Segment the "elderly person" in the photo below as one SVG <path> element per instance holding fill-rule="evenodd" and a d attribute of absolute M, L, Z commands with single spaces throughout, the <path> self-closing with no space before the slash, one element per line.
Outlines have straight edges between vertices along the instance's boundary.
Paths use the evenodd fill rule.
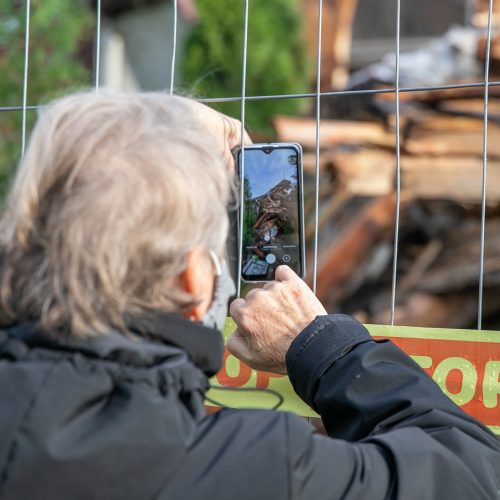
<path fill-rule="evenodd" d="M 388 341 L 375 342 L 361 324 L 344 315 L 329 315 L 304 283 L 286 266 L 277 269 L 276 281 L 233 302 L 230 311 L 239 327 L 228 348 L 253 367 L 288 374 L 298 394 L 322 416 L 329 437 L 316 434 L 305 420 L 281 412 L 224 410 L 207 416 L 203 404 L 209 378 L 221 367 L 223 344 L 219 329 L 233 287 L 223 257 L 228 228 L 227 205 L 233 188 L 231 149 L 240 142 L 238 123 L 190 100 L 158 94 L 126 95 L 86 93 L 63 98 L 47 107 L 38 121 L 12 187 L 1 225 L 0 313 L 0 498 L 25 500 L 124 499 L 310 499 L 365 498 L 444 499 L 499 498 L 500 456 L 498 441 L 486 428 L 456 407 L 414 362 Z"/>

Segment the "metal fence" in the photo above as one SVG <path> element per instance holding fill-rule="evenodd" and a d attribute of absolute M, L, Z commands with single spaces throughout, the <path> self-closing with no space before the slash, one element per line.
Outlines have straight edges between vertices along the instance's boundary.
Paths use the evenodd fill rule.
<path fill-rule="evenodd" d="M 363 89 L 340 91 L 320 92 L 321 62 L 322 58 L 321 47 L 323 12 L 323 0 L 318 0 L 318 18 L 316 64 L 316 92 L 291 94 L 265 95 L 246 95 L 246 83 L 248 36 L 251 27 L 249 17 L 251 10 L 251 0 L 241 0 L 241 7 L 244 11 L 243 49 L 241 75 L 241 95 L 199 100 L 205 103 L 216 103 L 234 101 L 241 103 L 241 115 L 242 131 L 245 126 L 245 112 L 247 101 L 263 101 L 277 99 L 302 99 L 315 98 L 316 132 L 315 163 L 314 225 L 312 282 L 314 292 L 316 288 L 318 253 L 318 228 L 320 172 L 319 165 L 320 154 L 321 102 L 323 97 L 370 94 L 394 94 L 394 100 L 396 123 L 395 129 L 396 159 L 396 208 L 394 229 L 392 275 L 391 312 L 391 326 L 394 322 L 398 275 L 397 271 L 399 242 L 399 232 L 401 197 L 400 97 L 400 93 L 467 88 L 484 88 L 484 110 L 482 156 L 482 183 L 480 239 L 480 256 L 478 282 L 478 304 L 477 329 L 482 329 L 484 264 L 485 242 L 487 169 L 488 161 L 488 98 L 490 86 L 499 86 L 500 82 L 489 82 L 489 74 L 493 0 L 488 0 L 488 14 L 484 76 L 484 81 L 461 84 L 442 85 L 438 86 L 400 87 L 400 52 L 401 0 L 395 0 L 397 8 L 394 22 L 396 27 L 396 59 L 394 79 L 394 87 L 382 89 Z M 38 109 L 38 105 L 28 106 L 28 85 L 30 30 L 30 0 L 25 1 L 25 25 L 24 68 L 22 102 L 19 106 L 0 106 L 0 111 L 22 111 L 21 154 L 23 154 L 26 146 L 26 111 Z M 95 44 L 96 49 L 95 58 L 94 87 L 97 92 L 99 88 L 99 78 L 101 35 L 101 0 L 97 0 Z M 173 33 L 173 45 L 170 81 L 170 94 L 174 92 L 175 78 L 175 66 L 178 16 L 177 9 L 177 0 L 173 0 L 174 4 Z M 242 224 L 240 224 L 239 241 L 241 249 L 242 239 Z M 238 269 L 241 269 L 241 251 L 239 255 Z M 242 155 L 243 163 L 241 167 L 243 177 L 244 171 L 244 155 Z M 242 218 L 242 207 L 240 213 L 240 223 Z"/>

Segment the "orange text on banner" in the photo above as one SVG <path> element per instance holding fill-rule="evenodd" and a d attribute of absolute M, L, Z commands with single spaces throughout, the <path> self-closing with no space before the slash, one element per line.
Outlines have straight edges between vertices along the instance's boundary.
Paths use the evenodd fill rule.
<path fill-rule="evenodd" d="M 437 329 L 406 327 L 392 327 L 376 325 L 366 325 L 375 339 L 388 338 L 414 359 L 434 380 L 447 395 L 466 412 L 477 418 L 496 432 L 500 434 L 500 332 Z M 273 395 L 259 390 L 268 388 L 280 393 L 284 400 L 280 409 L 297 413 L 304 416 L 316 416 L 316 414 L 296 396 L 287 377 L 253 370 L 226 351 L 224 355 L 223 369 L 211 380 L 212 385 L 236 388 L 257 389 L 249 392 L 211 390 L 209 396 L 225 405 L 240 408 L 253 407 L 270 408 L 277 402 Z M 234 323 L 228 319 L 223 335 L 227 339 L 234 330 Z"/>

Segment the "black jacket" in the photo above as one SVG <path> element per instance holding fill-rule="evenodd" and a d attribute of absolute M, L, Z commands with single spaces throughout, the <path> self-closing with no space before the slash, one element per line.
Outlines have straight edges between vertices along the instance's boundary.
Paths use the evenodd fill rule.
<path fill-rule="evenodd" d="M 220 333 L 172 316 L 145 319 L 137 328 L 148 336 L 145 340 L 127 338 L 112 332 L 74 347 L 70 341 L 51 340 L 36 335 L 28 324 L 0 332 L 0 498 L 21 500 L 224 499 L 232 500 L 327 499 L 500 499 L 500 448 L 498 438 L 454 405 L 420 368 L 389 341 L 374 341 L 363 326 L 344 315 L 319 317 L 295 339 L 286 357 L 290 378 L 298 394 L 321 415 L 330 437 L 318 435 L 304 419 L 282 412 L 224 410 L 208 416 L 203 409 L 203 396 L 207 386 L 207 377 L 219 370 L 223 346 Z"/>

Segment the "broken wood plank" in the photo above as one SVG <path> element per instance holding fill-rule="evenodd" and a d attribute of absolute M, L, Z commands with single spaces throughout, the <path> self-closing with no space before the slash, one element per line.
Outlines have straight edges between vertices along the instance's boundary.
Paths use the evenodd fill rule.
<path fill-rule="evenodd" d="M 405 303 L 397 305 L 395 309 L 394 322 L 397 325 L 426 327 L 437 328 L 460 328 L 470 324 L 477 315 L 477 299 L 471 295 L 466 294 L 448 295 L 436 295 L 420 292 L 410 296 Z M 374 315 L 370 320 L 376 324 L 390 324 L 391 318 L 390 308 Z"/>
<path fill-rule="evenodd" d="M 331 155 L 331 161 L 333 166 L 337 171 L 339 178 L 347 190 L 351 195 L 366 196 L 381 196 L 389 194 L 393 191 L 396 166 L 395 155 L 383 150 L 373 149 L 363 149 L 353 152 L 343 151 L 339 151 Z"/>
<path fill-rule="evenodd" d="M 322 57 L 321 64 L 320 87 L 322 91 L 328 91 L 334 88 L 344 88 L 348 82 L 353 22 L 357 6 L 358 0 L 325 0 L 323 4 L 321 50 Z M 317 47 L 318 15 L 318 9 L 317 0 L 302 0 L 305 19 L 306 32 L 310 56 L 313 61 L 316 57 Z M 312 69 L 311 81 L 315 84 L 316 72 Z"/>
<path fill-rule="evenodd" d="M 460 115 L 469 115 L 476 116 L 482 119 L 484 112 L 484 99 L 451 99 L 440 101 L 437 106 L 440 111 Z M 500 115 L 500 100 L 496 99 L 490 99 L 488 105 L 488 112 L 490 116 L 495 115 Z"/>
<path fill-rule="evenodd" d="M 341 144 L 367 144 L 391 148 L 395 148 L 395 139 L 394 134 L 387 130 L 380 124 L 372 122 L 361 122 L 323 119 L 321 122 L 320 135 L 320 144 L 323 148 Z M 273 121 L 280 142 L 297 142 L 306 148 L 314 148 L 316 144 L 316 121 L 312 118 L 277 116 Z"/>
<path fill-rule="evenodd" d="M 303 152 L 302 162 L 303 168 L 306 173 L 314 174 L 316 165 L 316 154 L 311 152 Z M 328 151 L 321 153 L 319 159 L 319 168 L 320 172 L 327 170 L 332 167 L 332 153 Z"/>
<path fill-rule="evenodd" d="M 404 141 L 404 149 L 407 154 L 412 155 L 437 156 L 471 156 L 482 157 L 483 151 L 483 135 L 482 131 L 463 133 L 449 133 L 445 131 L 427 136 L 412 135 L 408 139 Z M 488 156 L 491 158 L 500 158 L 500 141 L 495 139 L 500 138 L 500 132 L 498 128 L 491 128 L 489 136 L 491 139 L 488 143 Z"/>
<path fill-rule="evenodd" d="M 405 294 L 410 290 L 419 284 L 424 274 L 428 269 L 437 259 L 443 248 L 443 242 L 437 239 L 433 239 L 427 244 L 420 253 L 410 268 L 405 274 L 401 280 L 398 288 L 400 296 Z"/>
<path fill-rule="evenodd" d="M 333 218 L 340 208 L 346 203 L 350 196 L 347 190 L 341 189 L 336 193 L 333 192 L 326 204 L 326 206 L 320 207 L 318 218 L 318 232 L 321 234 L 322 229 L 331 218 Z M 315 225 L 312 223 L 306 225 L 305 233 L 306 241 L 310 241 L 314 235 Z"/>
<path fill-rule="evenodd" d="M 319 299 L 330 304 L 336 302 L 340 296 L 342 288 L 347 285 L 351 277 L 355 273 L 357 268 L 371 251 L 374 245 L 388 232 L 392 231 L 395 213 L 395 196 L 391 194 L 373 200 L 353 218 L 352 222 L 345 228 L 343 232 L 321 251 L 318 262 L 317 285 L 317 295 Z"/>
<path fill-rule="evenodd" d="M 482 158 L 446 157 L 413 157 L 404 155 L 401 159 L 402 178 L 401 176 L 402 191 L 406 196 L 430 199 L 450 199 L 462 202 L 480 203 L 482 198 Z M 488 163 L 488 179 L 486 193 L 487 204 L 498 203 L 500 199 L 500 161 L 490 161 Z"/>
<path fill-rule="evenodd" d="M 455 115 L 451 116 L 433 111 L 424 111 L 413 117 L 408 121 L 406 127 L 409 131 L 410 135 L 414 137 L 426 134 L 440 134 L 444 131 L 451 132 L 482 132 L 483 128 L 483 120 L 476 117 L 464 116 L 459 116 Z M 452 103 L 454 100 L 443 101 L 438 105 Z M 460 102 L 467 102 L 467 100 L 456 100 Z"/>
<path fill-rule="evenodd" d="M 404 91 L 404 88 L 400 94 L 400 98 L 401 102 L 411 101 L 423 103 L 435 103 L 439 101 L 450 99 L 477 98 L 484 97 L 484 85 L 470 87 L 463 87 L 442 89 L 430 90 Z M 394 102 L 394 93 L 376 94 L 375 99 L 384 102 Z M 489 86 L 489 95 L 493 98 L 500 97 L 500 86 Z M 453 82 L 447 82 L 451 85 L 456 84 L 475 84 L 480 83 L 476 78 L 468 80 L 464 80 Z"/>
<path fill-rule="evenodd" d="M 463 223 L 460 227 L 450 230 L 442 239 L 443 251 L 439 257 L 420 278 L 419 289 L 436 293 L 443 293 L 463 290 L 477 285 L 479 278 L 480 242 L 480 221 L 474 217 Z M 500 286 L 500 219 L 487 219 L 486 226 L 486 233 L 484 253 L 484 287 Z"/>

